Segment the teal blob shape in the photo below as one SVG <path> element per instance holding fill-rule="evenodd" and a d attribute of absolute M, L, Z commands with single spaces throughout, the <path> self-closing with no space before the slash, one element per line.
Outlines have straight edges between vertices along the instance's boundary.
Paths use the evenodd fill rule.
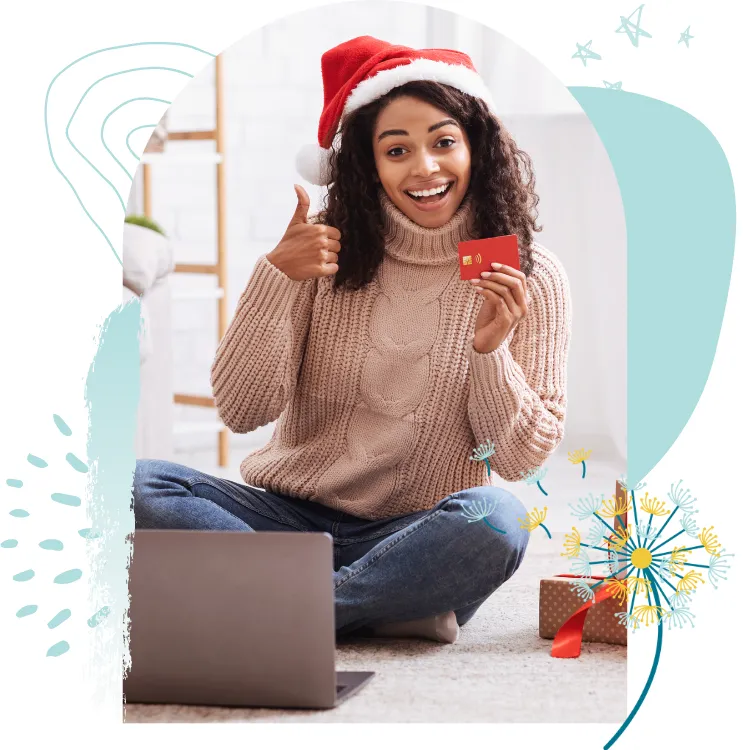
<path fill-rule="evenodd" d="M 635 486 L 659 463 L 689 420 L 707 380 L 714 357 L 724 313 L 734 255 L 736 212 L 734 188 L 730 168 L 721 146 L 709 130 L 689 113 L 659 100 L 629 92 L 590 87 L 569 88 L 596 129 L 608 153 L 619 184 L 626 219 L 628 256 L 627 413 L 627 483 Z"/>
<path fill-rule="evenodd" d="M 16 613 L 16 617 L 21 618 L 28 616 L 35 613 L 38 609 L 37 605 L 26 605 L 18 610 Z"/>
<path fill-rule="evenodd" d="M 69 453 L 65 456 L 67 461 L 76 471 L 83 473 L 88 473 L 88 466 L 74 455 L 75 454 Z"/>
<path fill-rule="evenodd" d="M 27 457 L 28 462 L 35 466 L 39 468 L 45 468 L 48 466 L 47 462 L 40 458 L 29 453 Z"/>
<path fill-rule="evenodd" d="M 72 434 L 72 430 L 70 428 L 60 416 L 56 414 L 53 414 L 53 419 L 56 425 L 61 433 L 66 436 L 70 436 Z"/>
<path fill-rule="evenodd" d="M 9 512 L 10 516 L 21 518 L 29 517 L 30 513 L 23 509 L 14 509 Z"/>
<path fill-rule="evenodd" d="M 53 629 L 57 627 L 68 619 L 71 615 L 71 611 L 68 609 L 63 609 L 48 622 L 48 628 Z"/>
<path fill-rule="evenodd" d="M 0 547 L 3 548 L 14 548 L 18 545 L 18 541 L 14 539 L 7 539 L 0 543 Z"/>
<path fill-rule="evenodd" d="M 86 539 L 96 539 L 101 537 L 101 532 L 95 531 L 91 528 L 86 528 L 78 530 L 78 534 L 82 537 Z"/>
<path fill-rule="evenodd" d="M 35 572 L 31 569 L 28 569 L 17 574 L 13 576 L 13 580 L 20 582 L 24 582 L 30 580 L 35 576 Z"/>
<path fill-rule="evenodd" d="M 53 582 L 59 584 L 66 584 L 74 582 L 80 579 L 82 575 L 82 571 L 79 569 L 71 569 L 60 574 L 54 578 Z"/>
<path fill-rule="evenodd" d="M 53 539 L 49 539 L 43 541 L 39 543 L 39 547 L 46 550 L 57 551 L 61 551 L 63 548 L 63 544 L 61 541 Z"/>
<path fill-rule="evenodd" d="M 95 627 L 108 617 L 111 611 L 109 606 L 104 606 L 88 619 L 87 622 L 88 626 L 92 628 Z"/>
<path fill-rule="evenodd" d="M 20 488 L 24 485 L 23 484 L 22 480 L 14 479 L 7 479 L 6 482 L 7 485 L 14 488 Z"/>
<path fill-rule="evenodd" d="M 54 493 L 51 495 L 51 499 L 56 502 L 66 505 L 76 507 L 81 505 L 81 499 L 76 496 L 63 493 Z"/>
<path fill-rule="evenodd" d="M 60 641 L 49 648 L 46 655 L 49 657 L 56 657 L 61 655 L 65 653 L 69 650 L 69 644 L 65 641 Z"/>

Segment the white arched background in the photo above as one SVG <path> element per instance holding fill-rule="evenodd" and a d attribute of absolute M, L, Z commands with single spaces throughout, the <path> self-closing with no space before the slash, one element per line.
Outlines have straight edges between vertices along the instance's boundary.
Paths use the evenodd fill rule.
<path fill-rule="evenodd" d="M 625 224 L 617 182 L 604 148 L 573 96 L 535 58 L 506 38 L 474 22 L 445 11 L 403 3 L 361 2 L 330 6 L 329 13 L 317 9 L 290 17 L 250 34 L 224 51 L 229 279 L 229 308 L 233 311 L 257 257 L 271 250 L 283 234 L 295 204 L 293 182 L 301 182 L 293 163 L 299 146 L 315 142 L 323 98 L 319 59 L 324 51 L 347 39 L 366 34 L 410 46 L 456 48 L 468 53 L 494 94 L 504 123 L 533 161 L 540 198 L 539 213 L 543 229 L 537 239 L 560 257 L 569 275 L 573 305 L 573 333 L 569 364 L 569 404 L 565 440 L 554 457 L 566 461 L 568 450 L 593 449 L 592 458 L 625 470 L 626 442 L 626 245 Z M 212 262 L 215 254 L 215 191 L 212 166 L 153 167 L 153 213 L 174 239 L 178 262 Z M 216 311 L 212 301 L 174 301 L 174 390 L 209 394 L 209 368 L 216 346 Z M 174 101 L 168 112 L 170 130 L 213 127 L 213 66 L 208 66 Z M 207 432 L 176 436 L 173 459 L 208 471 L 215 467 L 216 433 Z M 231 476 L 237 478 L 240 459 L 249 451 L 266 443 L 274 427 L 269 425 L 249 435 L 232 436 Z M 214 419 L 208 411 L 175 406 L 177 418 Z M 175 289 L 214 283 L 208 279 L 172 276 Z M 130 199 L 129 210 L 140 209 L 140 169 Z M 212 148 L 210 144 L 170 143 L 169 150 Z M 303 183 L 315 204 L 323 189 Z M 610 480 L 601 487 L 586 487 L 611 494 Z M 568 518 L 553 526 L 567 527 Z"/>

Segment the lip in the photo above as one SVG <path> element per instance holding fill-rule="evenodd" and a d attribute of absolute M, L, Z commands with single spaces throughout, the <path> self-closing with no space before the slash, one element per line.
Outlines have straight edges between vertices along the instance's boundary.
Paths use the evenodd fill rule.
<path fill-rule="evenodd" d="M 452 179 L 441 178 L 443 179 L 434 179 L 423 183 L 419 183 L 415 185 L 411 185 L 403 190 L 405 191 L 412 190 L 413 191 L 428 190 L 441 187 L 444 185 L 456 181 Z"/>
<path fill-rule="evenodd" d="M 423 212 L 433 212 L 441 210 L 446 204 L 455 186 L 456 181 L 455 180 L 449 181 L 451 184 L 450 188 L 445 192 L 439 201 L 427 204 L 423 204 L 415 200 L 404 191 L 404 193 L 411 204 Z M 432 187 L 439 187 L 445 184 L 445 182 L 440 182 L 442 183 L 433 184 Z M 431 187 L 424 186 L 426 187 L 414 188 L 410 189 L 431 189 Z"/>

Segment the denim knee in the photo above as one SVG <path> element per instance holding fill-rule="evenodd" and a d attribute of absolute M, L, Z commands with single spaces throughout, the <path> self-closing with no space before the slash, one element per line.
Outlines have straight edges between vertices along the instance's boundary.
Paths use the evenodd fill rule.
<path fill-rule="evenodd" d="M 438 506 L 453 513 L 463 535 L 470 535 L 469 545 L 479 560 L 491 570 L 498 572 L 498 586 L 512 576 L 523 560 L 530 536 L 529 532 L 520 525 L 526 514 L 526 508 L 516 496 L 503 488 L 491 486 L 480 486 L 461 491 L 441 501 Z"/>

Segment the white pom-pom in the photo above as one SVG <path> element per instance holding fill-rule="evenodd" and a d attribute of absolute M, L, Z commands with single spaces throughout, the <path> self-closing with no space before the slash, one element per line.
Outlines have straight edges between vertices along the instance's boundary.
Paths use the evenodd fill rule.
<path fill-rule="evenodd" d="M 304 146 L 298 151 L 296 159 L 296 167 L 299 174 L 306 180 L 312 184 L 320 186 L 324 186 L 330 184 L 330 173 L 328 161 L 330 153 L 328 149 L 322 149 L 318 144 L 309 144 Z"/>

